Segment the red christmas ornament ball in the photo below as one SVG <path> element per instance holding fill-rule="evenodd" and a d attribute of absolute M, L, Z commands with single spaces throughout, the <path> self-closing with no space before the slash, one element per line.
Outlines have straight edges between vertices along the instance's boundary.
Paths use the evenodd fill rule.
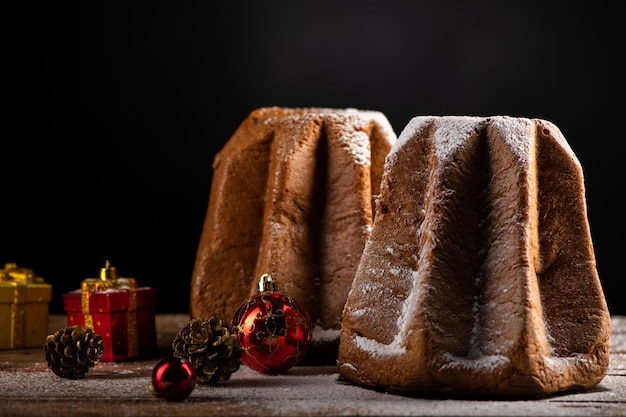
<path fill-rule="evenodd" d="M 193 366 L 184 358 L 170 356 L 159 361 L 153 370 L 149 388 L 151 393 L 158 397 L 173 401 L 180 401 L 189 396 L 195 387 L 196 383 L 196 375 Z"/>
<path fill-rule="evenodd" d="M 311 322 L 307 313 L 295 299 L 278 291 L 262 291 L 242 304 L 236 312 L 232 322 L 232 332 L 237 336 L 239 343 L 243 350 L 241 361 L 250 368 L 256 371 L 267 374 L 280 374 L 294 366 L 301 360 L 307 351 L 311 340 L 312 328 Z"/>

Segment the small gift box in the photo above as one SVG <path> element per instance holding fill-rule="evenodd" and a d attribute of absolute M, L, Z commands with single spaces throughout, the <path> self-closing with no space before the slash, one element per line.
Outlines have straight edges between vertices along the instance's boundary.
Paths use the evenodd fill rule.
<path fill-rule="evenodd" d="M 88 278 L 82 281 L 81 288 L 67 293 L 63 295 L 64 309 L 67 314 L 67 326 L 79 325 L 85 328 L 90 328 L 96 333 L 102 336 L 104 349 L 100 361 L 118 361 L 152 354 L 156 349 L 156 336 L 155 313 L 157 297 L 157 292 L 155 288 L 147 287 L 138 287 L 135 278 L 127 278 L 117 277 L 116 269 L 107 260 L 105 267 L 100 269 L 100 279 Z"/>
<path fill-rule="evenodd" d="M 36 347 L 43 347 L 48 331 L 49 305 L 51 298 L 52 289 L 51 285 L 44 282 L 43 278 L 36 276 L 32 270 L 18 266 L 14 263 L 7 263 L 2 271 L 0 269 L 0 349 L 12 349 Z"/>

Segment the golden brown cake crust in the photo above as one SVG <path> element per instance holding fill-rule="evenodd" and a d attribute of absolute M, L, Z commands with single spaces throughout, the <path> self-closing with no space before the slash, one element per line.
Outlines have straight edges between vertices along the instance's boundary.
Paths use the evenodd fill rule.
<path fill-rule="evenodd" d="M 556 125 L 544 120 L 506 117 L 425 117 L 412 118 L 387 156 L 371 239 L 367 242 L 344 310 L 338 364 L 341 376 L 359 385 L 394 392 L 416 394 L 529 397 L 542 396 L 566 390 L 593 388 L 607 374 L 609 355 L 610 317 L 598 276 L 587 216 L 583 173 L 579 162 Z"/>
<path fill-rule="evenodd" d="M 213 161 L 214 173 L 208 207 L 195 262 L 191 285 L 191 316 L 205 319 L 215 315 L 227 321 L 232 318 L 237 308 L 249 297 L 256 293 L 256 285 L 261 274 L 269 273 L 278 284 L 280 290 L 299 301 L 311 317 L 314 327 L 309 359 L 314 357 L 323 363 L 335 363 L 336 359 L 343 306 L 373 220 L 372 195 L 378 193 L 384 158 L 396 137 L 385 116 L 379 112 L 350 109 L 266 107 L 253 111 L 242 123 Z M 327 341 L 335 347 L 328 352 L 322 352 Z"/>

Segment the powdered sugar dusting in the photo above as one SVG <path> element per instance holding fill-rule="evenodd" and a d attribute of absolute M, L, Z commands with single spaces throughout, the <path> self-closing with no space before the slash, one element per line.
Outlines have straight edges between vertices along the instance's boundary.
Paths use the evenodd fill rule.
<path fill-rule="evenodd" d="M 506 366 L 510 363 L 510 359 L 503 355 L 489 355 L 473 357 L 461 357 L 453 355 L 449 353 L 444 353 L 444 359 L 446 363 L 443 368 L 460 368 L 492 372 L 499 368 L 502 368 Z"/>
<path fill-rule="evenodd" d="M 351 157 L 352 161 L 356 164 L 369 166 L 371 163 L 371 153 L 369 137 L 363 132 L 354 132 L 347 133 L 342 137 L 341 146 L 347 151 Z"/>
<path fill-rule="evenodd" d="M 325 329 L 317 325 L 313 327 L 312 336 L 312 340 L 317 342 L 318 341 L 334 341 L 339 339 L 340 335 L 340 330 L 330 329 Z"/>
<path fill-rule="evenodd" d="M 444 353 L 443 358 L 446 363 L 445 368 L 461 368 L 476 371 L 493 373 L 499 369 L 510 365 L 511 359 L 504 355 L 472 355 L 465 357 L 457 356 L 450 353 Z M 546 365 L 554 374 L 559 375 L 573 367 L 582 367 L 591 365 L 591 359 L 581 354 L 575 354 L 567 357 L 541 356 Z"/>
<path fill-rule="evenodd" d="M 437 122 L 434 138 L 436 156 L 440 159 L 445 159 L 473 133 L 477 124 L 485 118 L 470 116 L 450 116 L 446 117 L 434 116 L 417 116 L 410 120 L 398 137 L 397 141 L 393 145 L 389 154 L 392 155 L 405 146 L 406 142 L 413 140 L 422 135 L 423 130 L 427 129 L 435 122 Z"/>
<path fill-rule="evenodd" d="M 352 311 L 352 313 L 351 313 L 353 317 L 360 317 L 365 315 L 369 310 L 367 309 L 359 309 Z"/>
<path fill-rule="evenodd" d="M 423 131 L 436 123 L 433 139 L 437 158 L 444 160 L 451 156 L 456 149 L 475 133 L 480 124 L 488 123 L 488 128 L 500 132 L 500 135 L 512 152 L 522 161 L 528 162 L 528 157 L 532 155 L 531 148 L 534 144 L 534 140 L 527 140 L 535 136 L 534 127 L 544 128 L 544 134 L 549 135 L 557 142 L 575 162 L 577 159 L 570 146 L 556 125 L 546 120 L 504 116 L 481 117 L 477 116 L 415 116 L 406 126 L 400 134 L 397 141 L 393 144 L 390 155 L 395 153 L 404 146 L 406 142 L 421 136 Z"/>
<path fill-rule="evenodd" d="M 420 286 L 421 279 L 420 270 L 416 271 L 411 271 L 411 277 L 413 285 L 413 292 L 412 290 L 402 304 L 401 310 L 396 322 L 399 332 L 394 337 L 392 344 L 399 345 L 405 341 L 407 336 L 412 333 L 411 326 L 415 325 L 413 317 L 416 317 L 416 311 L 418 304 L 418 299 L 421 295 L 423 290 Z"/>
<path fill-rule="evenodd" d="M 490 119 L 490 128 L 498 131 L 500 136 L 506 143 L 508 147 L 517 157 L 521 161 L 525 164 L 530 163 L 531 147 L 535 145 L 535 140 L 528 140 L 529 137 L 533 138 L 534 123 L 529 119 L 519 118 L 515 118 L 504 116 L 495 116 Z"/>
<path fill-rule="evenodd" d="M 401 132 L 397 139 L 392 146 L 387 156 L 387 160 L 394 159 L 397 152 L 405 146 L 407 142 L 419 136 L 420 131 L 424 128 L 424 122 L 427 118 L 418 116 L 410 120 L 408 124 L 404 128 Z"/>
<path fill-rule="evenodd" d="M 563 357 L 549 356 L 544 357 L 547 366 L 556 374 L 561 374 L 565 372 L 573 367 L 588 367 L 592 364 L 592 360 L 587 356 L 579 353 L 575 353 L 567 357 Z"/>
<path fill-rule="evenodd" d="M 459 146 L 463 145 L 467 139 L 475 132 L 475 129 L 481 118 L 465 116 L 456 116 L 454 117 L 446 117 L 438 119 L 437 130 L 434 135 L 435 149 L 435 154 L 441 161 L 449 158 Z"/>
<path fill-rule="evenodd" d="M 384 114 L 376 111 L 358 110 L 349 108 L 326 116 L 341 126 L 347 125 L 349 128 L 341 131 L 341 146 L 349 153 L 354 163 L 367 166 L 371 166 L 371 140 L 368 126 L 375 125 L 391 140 L 395 141 L 395 134 L 388 120 Z"/>
<path fill-rule="evenodd" d="M 379 341 L 359 335 L 355 335 L 355 342 L 357 347 L 363 351 L 367 352 L 371 355 L 390 356 L 396 356 L 406 353 L 406 348 L 404 345 L 407 335 L 411 335 L 412 331 L 409 327 L 414 323 L 410 318 L 414 308 L 415 300 L 418 295 L 419 291 L 412 291 L 407 298 L 401 304 L 401 311 L 396 320 L 396 324 L 399 331 L 395 334 L 392 342 L 388 344 L 379 342 Z M 369 314 L 377 314 L 370 308 L 361 308 L 351 312 L 353 317 L 358 317 L 365 316 Z M 373 291 L 382 294 L 382 290 L 370 283 L 363 286 L 364 294 Z M 396 268 L 391 271 L 394 275 L 399 276 L 406 273 L 406 270 Z M 408 271 L 413 281 L 417 279 L 417 271 Z M 385 297 L 381 297 L 381 299 L 392 299 Z"/>
<path fill-rule="evenodd" d="M 357 347 L 363 351 L 367 352 L 374 356 L 379 355 L 384 356 L 388 356 L 401 355 L 406 353 L 406 348 L 402 347 L 397 344 L 396 339 L 391 345 L 383 344 L 379 342 L 372 339 L 356 335 L 355 340 Z"/>

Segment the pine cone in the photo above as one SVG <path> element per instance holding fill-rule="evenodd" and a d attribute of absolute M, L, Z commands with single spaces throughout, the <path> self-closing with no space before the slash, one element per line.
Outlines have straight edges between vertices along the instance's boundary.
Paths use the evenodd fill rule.
<path fill-rule="evenodd" d="M 58 376 L 70 379 L 80 379 L 96 365 L 104 351 L 102 337 L 89 328 L 85 330 L 79 325 L 65 327 L 57 331 L 53 334 L 47 336 L 44 348 L 48 367 Z"/>
<path fill-rule="evenodd" d="M 174 356 L 182 357 L 188 360 L 195 369 L 198 383 L 207 384 L 228 380 L 240 367 L 240 359 L 243 352 L 240 346 L 236 335 L 232 334 L 228 327 L 223 326 L 222 320 L 212 316 L 209 320 L 193 319 L 184 327 L 180 331 L 172 342 Z"/>

